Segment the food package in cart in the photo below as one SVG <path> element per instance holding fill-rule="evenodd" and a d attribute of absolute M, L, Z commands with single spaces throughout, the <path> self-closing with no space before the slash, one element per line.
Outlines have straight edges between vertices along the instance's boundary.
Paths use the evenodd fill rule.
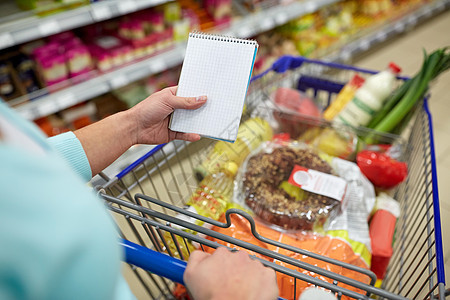
<path fill-rule="evenodd" d="M 259 148 L 249 155 L 241 167 L 236 178 L 235 184 L 234 201 L 240 205 L 250 208 L 258 218 L 281 229 L 288 230 L 320 230 L 328 218 L 335 216 L 340 210 L 346 191 L 346 182 L 335 174 L 330 164 L 321 158 L 316 151 L 302 143 L 291 141 L 277 141 L 264 142 Z"/>
<path fill-rule="evenodd" d="M 285 256 L 289 259 L 294 259 L 302 262 L 346 277 L 362 283 L 369 284 L 370 278 L 358 272 L 347 269 L 340 266 L 310 257 L 296 252 L 290 251 L 276 245 L 264 242 L 254 236 L 249 222 L 241 216 L 232 214 L 230 217 L 231 222 L 230 227 L 226 228 L 213 226 L 212 230 L 224 235 L 229 236 L 237 240 L 244 241 L 260 248 L 256 251 L 242 248 L 232 243 L 211 237 L 207 238 L 211 240 L 227 247 L 245 251 L 249 254 L 299 272 L 305 275 L 310 276 L 333 284 L 333 279 L 327 277 L 318 273 L 297 267 L 280 259 L 276 259 L 261 254 L 259 249 L 269 250 Z M 324 256 L 368 270 L 368 267 L 359 254 L 354 252 L 350 244 L 346 241 L 339 238 L 304 231 L 287 233 L 279 231 L 255 219 L 255 230 L 261 236 L 267 239 Z M 314 284 L 299 280 L 279 272 L 277 274 L 277 281 L 279 289 L 279 296 L 285 299 L 298 299 L 302 292 Z M 338 285 L 352 291 L 364 294 L 365 292 L 354 287 L 343 284 Z M 215 249 L 208 247 L 204 247 L 204 252 L 213 253 Z M 340 299 L 348 299 L 345 295 Z"/>
<path fill-rule="evenodd" d="M 288 134 L 293 139 L 308 144 L 315 149 L 330 155 L 342 158 L 347 159 L 353 155 L 357 149 L 358 145 L 358 134 L 356 130 L 348 126 L 331 122 L 320 118 L 320 111 L 314 101 L 303 93 L 297 90 L 289 88 L 277 88 L 271 99 L 264 99 L 263 104 L 257 107 L 254 111 L 254 115 L 263 115 L 265 119 L 269 121 L 275 132 Z M 295 103 L 290 103 L 291 99 Z"/>
<path fill-rule="evenodd" d="M 325 231 L 328 236 L 332 236 L 346 241 L 350 244 L 354 252 L 358 254 L 365 263 L 369 266 L 371 265 L 371 256 L 372 251 L 368 220 L 371 212 L 375 204 L 376 196 L 375 189 L 373 185 L 363 174 L 357 165 L 352 162 L 338 158 L 328 156 L 325 160 L 329 162 L 335 172 L 348 183 L 344 201 L 346 206 L 339 215 L 330 220 Z"/>
<path fill-rule="evenodd" d="M 273 111 L 273 115 L 280 125 L 281 129 L 285 132 L 288 132 L 294 138 L 296 138 L 305 132 L 309 128 L 315 124 L 308 124 L 311 118 L 320 118 L 322 114 L 320 110 L 312 99 L 304 93 L 298 90 L 287 87 L 280 87 L 275 90 L 271 96 L 271 100 L 275 107 Z"/>

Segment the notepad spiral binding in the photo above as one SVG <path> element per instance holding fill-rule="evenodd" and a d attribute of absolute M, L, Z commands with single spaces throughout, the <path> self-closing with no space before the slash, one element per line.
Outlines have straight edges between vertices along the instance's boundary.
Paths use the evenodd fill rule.
<path fill-rule="evenodd" d="M 189 33 L 189 37 L 196 38 L 197 38 L 220 41 L 227 42 L 240 43 L 245 44 L 258 45 L 256 41 L 254 40 L 245 39 L 229 36 L 214 34 L 205 33 L 197 31 L 196 31 Z"/>

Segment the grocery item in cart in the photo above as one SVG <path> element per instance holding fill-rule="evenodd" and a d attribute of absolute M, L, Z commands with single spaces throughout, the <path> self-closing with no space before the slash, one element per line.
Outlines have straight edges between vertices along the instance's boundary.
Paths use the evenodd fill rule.
<path fill-rule="evenodd" d="M 372 259 L 371 270 L 376 274 L 378 279 L 383 279 L 385 275 L 390 259 L 393 254 L 393 245 L 396 221 L 400 214 L 400 206 L 398 202 L 385 193 L 380 193 L 377 197 L 374 216 L 373 214 L 370 223 L 370 234 L 372 246 Z"/>
<path fill-rule="evenodd" d="M 355 127 L 368 125 L 375 113 L 381 109 L 383 104 L 391 92 L 393 91 L 396 80 L 396 75 L 400 73 L 401 69 L 393 63 L 390 63 L 388 69 L 373 75 L 367 78 L 364 83 L 356 92 L 353 98 L 339 113 L 334 119 L 336 122 L 340 122 Z"/>
<path fill-rule="evenodd" d="M 231 161 L 240 166 L 250 152 L 256 149 L 263 141 L 267 141 L 271 139 L 273 135 L 273 130 L 267 121 L 259 117 L 255 117 L 247 120 L 240 125 L 236 141 L 233 143 L 229 143 L 222 141 L 218 141 L 203 162 L 194 169 L 197 179 L 201 180 L 209 174 L 218 172 L 227 162 Z"/>
<path fill-rule="evenodd" d="M 324 119 L 331 121 L 353 98 L 357 90 L 361 87 L 365 80 L 365 79 L 357 74 L 355 74 L 352 78 L 341 90 L 334 100 L 327 108 L 323 113 Z"/>
<path fill-rule="evenodd" d="M 339 198 L 323 192 L 312 192 L 306 190 L 304 181 L 302 191 L 297 198 L 290 190 L 285 189 L 286 183 L 293 175 L 293 170 L 299 167 L 315 171 L 326 176 L 333 173 L 331 166 L 319 157 L 314 151 L 303 144 L 292 142 L 266 142 L 242 165 L 242 178 L 237 178 L 238 190 L 236 194 L 238 202 L 244 202 L 259 218 L 284 229 L 303 230 L 312 230 L 316 227 L 322 227 L 326 220 L 337 213 L 341 205 Z M 307 172 L 309 177 L 311 172 Z"/>
<path fill-rule="evenodd" d="M 307 130 L 315 125 L 314 118 L 321 118 L 321 112 L 312 99 L 305 94 L 295 89 L 285 87 L 281 87 L 276 90 L 272 96 L 272 99 L 277 109 L 273 111 L 274 117 L 280 125 L 281 130 L 290 134 L 292 138 L 296 139 Z"/>
<path fill-rule="evenodd" d="M 342 239 L 330 237 L 308 232 L 283 233 L 255 220 L 255 229 L 262 237 L 304 250 L 329 257 L 343 262 L 352 264 L 359 267 L 367 269 L 367 264 L 356 254 L 352 250 L 351 245 Z M 241 216 L 233 214 L 231 216 L 231 225 L 229 228 L 215 227 L 211 228 L 217 232 L 228 236 L 238 240 L 244 241 L 265 249 L 299 260 L 303 262 L 365 283 L 369 283 L 369 278 L 361 275 L 361 274 L 324 261 L 315 259 L 308 256 L 297 253 L 263 242 L 255 237 L 252 232 L 249 222 Z M 298 280 L 294 283 L 295 279 L 287 275 L 281 273 L 277 273 L 277 280 L 279 288 L 280 297 L 287 299 L 298 299 L 299 295 L 312 284 Z M 225 246 L 239 250 L 244 250 L 250 254 L 292 269 L 295 269 L 304 274 L 324 280 L 332 283 L 333 280 L 322 275 L 306 270 L 298 268 L 292 265 L 247 249 L 242 248 L 220 239 L 209 237 L 209 239 Z M 211 253 L 215 250 L 208 247 L 204 247 L 205 251 Z M 347 286 L 351 290 L 358 291 L 356 288 Z"/>
<path fill-rule="evenodd" d="M 344 200 L 343 202 L 344 206 L 339 214 L 328 223 L 325 230 L 327 235 L 332 236 L 347 241 L 355 253 L 365 262 L 368 267 L 371 263 L 371 241 L 369 231 L 368 219 L 375 203 L 376 196 L 374 187 L 370 181 L 363 175 L 356 163 L 342 159 L 333 157 L 324 158 L 324 155 L 321 156 L 331 165 L 338 176 L 347 182 L 347 188 Z"/>
<path fill-rule="evenodd" d="M 238 168 L 236 164 L 230 161 L 225 164 L 218 173 L 210 174 L 203 179 L 186 204 L 193 206 L 199 214 L 216 220 L 224 213 L 228 205 L 231 201 L 234 184 L 234 177 Z"/>
<path fill-rule="evenodd" d="M 362 172 L 376 187 L 387 189 L 395 187 L 406 179 L 408 172 L 407 163 L 397 160 L 390 153 L 395 153 L 395 146 L 385 145 L 377 145 L 377 147 L 372 146 L 359 152 L 356 157 L 356 161 Z"/>
<path fill-rule="evenodd" d="M 321 113 L 319 109 L 311 98 L 306 95 L 298 90 L 286 87 L 279 87 L 275 92 L 273 98 L 276 105 L 282 108 L 291 110 L 300 114 L 306 115 L 314 117 L 320 117 Z"/>
<path fill-rule="evenodd" d="M 339 126 L 339 124 L 329 124 L 324 123 L 323 126 L 317 126 L 310 129 L 300 136 L 299 141 L 306 143 L 312 147 L 329 155 L 340 158 L 347 159 L 350 155 L 354 153 L 358 145 L 358 137 L 355 131 L 351 128 L 347 126 Z"/>

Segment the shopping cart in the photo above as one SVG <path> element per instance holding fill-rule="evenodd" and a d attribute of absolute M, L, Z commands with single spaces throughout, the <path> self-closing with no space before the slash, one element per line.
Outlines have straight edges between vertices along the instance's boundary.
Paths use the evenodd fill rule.
<path fill-rule="evenodd" d="M 231 248 L 246 249 L 253 257 L 280 274 L 291 279 L 293 292 L 285 298 L 293 299 L 297 297 L 301 283 L 306 282 L 333 292 L 339 298 L 366 299 L 376 296 L 389 299 L 445 299 L 445 282 L 435 156 L 431 118 L 426 99 L 418 106 L 403 132 L 407 141 L 403 159 L 408 163 L 409 173 L 407 180 L 396 189 L 394 197 L 401 204 L 401 214 L 397 221 L 394 252 L 381 288 L 375 288 L 376 276 L 370 270 L 268 239 L 257 232 L 253 218 L 243 210 L 233 208 L 227 211 L 224 222 L 207 218 L 185 209 L 186 202 L 199 184 L 194 169 L 201 163 L 214 145 L 213 140 L 203 139 L 194 143 L 176 141 L 157 146 L 112 178 L 103 175 L 106 183 L 99 187 L 99 192 L 116 219 L 126 251 L 126 260 L 130 265 L 136 289 L 154 299 L 172 299 L 179 296 L 180 286 L 176 283 L 183 283 L 183 272 L 189 253 L 195 249 L 206 251 L 225 245 Z M 327 107 L 354 72 L 372 74 L 376 72 L 345 65 L 297 57 L 284 57 L 274 63 L 272 68 L 252 79 L 247 100 L 247 113 L 263 115 L 273 108 L 262 105 L 264 99 L 269 98 L 274 89 L 283 85 L 296 86 L 301 90 L 312 95 L 322 107 Z M 232 215 L 239 215 L 248 220 L 252 233 L 258 244 L 236 239 L 210 228 L 227 228 L 232 224 Z M 345 269 L 356 275 L 347 277 L 267 249 L 260 245 L 270 245 Z M 401 136 L 377 134 L 379 141 L 402 141 Z M 358 134 L 364 135 L 372 132 L 360 127 Z M 319 120 L 311 120 L 315 125 Z M 311 272 L 319 276 L 310 276 Z"/>

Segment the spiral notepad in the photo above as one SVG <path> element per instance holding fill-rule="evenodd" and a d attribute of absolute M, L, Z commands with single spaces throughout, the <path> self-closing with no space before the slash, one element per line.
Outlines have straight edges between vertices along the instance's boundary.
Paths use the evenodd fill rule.
<path fill-rule="evenodd" d="M 177 109 L 173 113 L 169 127 L 171 130 L 189 133 L 196 133 L 206 137 L 234 142 L 236 138 L 246 95 L 258 47 L 257 41 L 199 33 L 190 33 L 178 85 L 177 96 L 188 97 L 194 97 L 205 95 L 209 98 L 205 105 L 196 110 Z"/>

